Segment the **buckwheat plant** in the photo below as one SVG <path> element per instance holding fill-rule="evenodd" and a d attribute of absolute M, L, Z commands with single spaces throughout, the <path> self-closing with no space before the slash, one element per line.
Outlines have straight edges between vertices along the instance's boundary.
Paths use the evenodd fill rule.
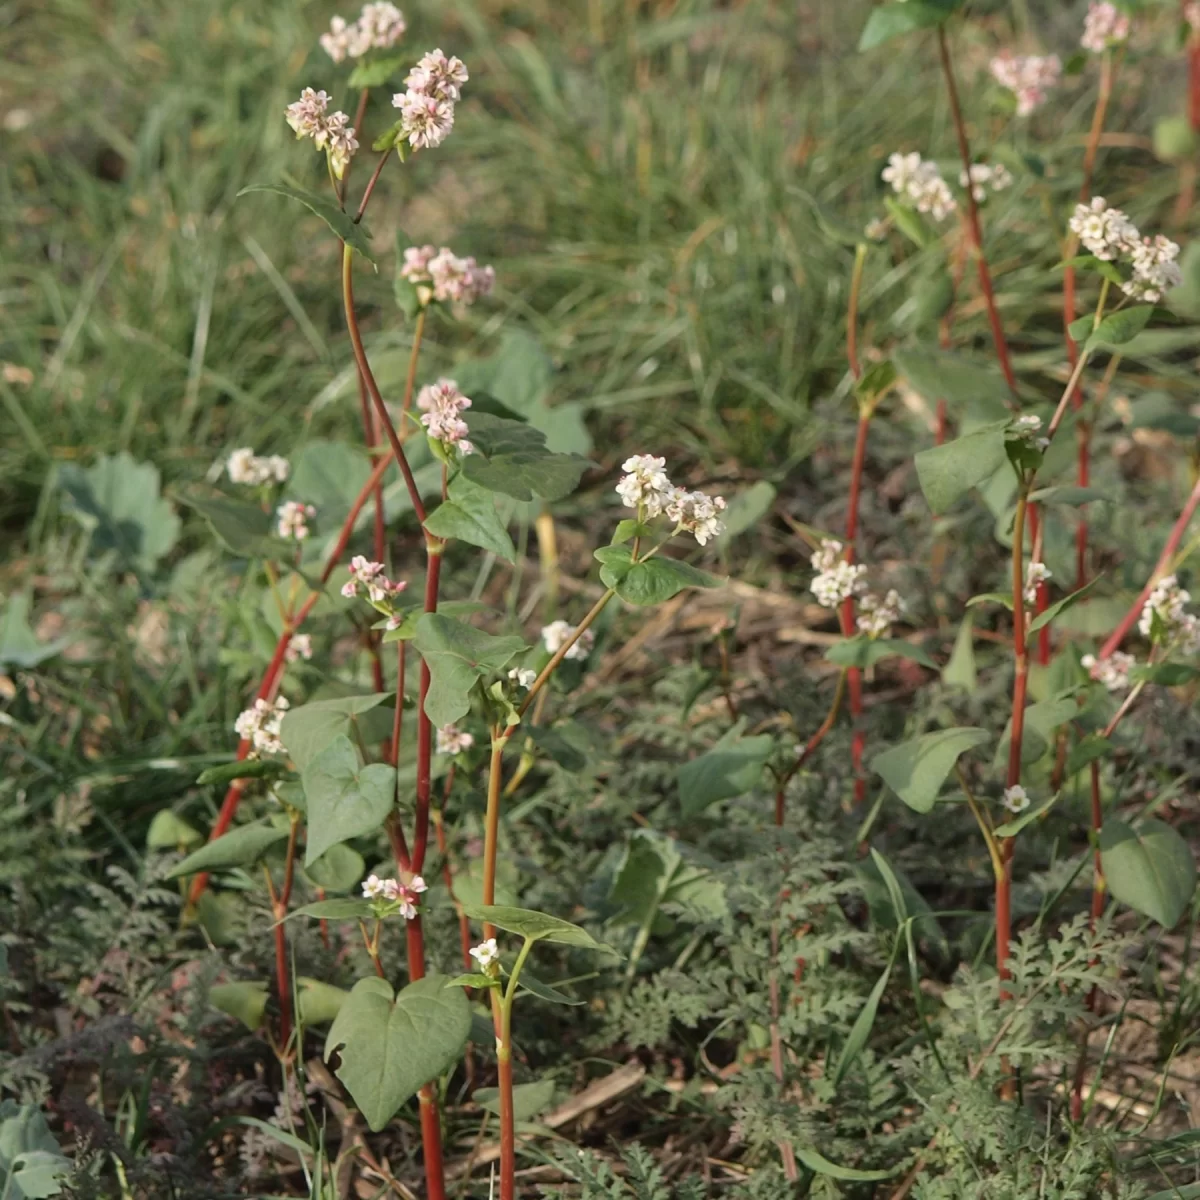
<path fill-rule="evenodd" d="M 543 715 L 548 686 L 564 660 L 585 672 L 599 616 L 615 598 L 634 608 L 657 606 L 686 588 L 712 586 L 714 578 L 676 555 L 711 544 L 723 532 L 723 498 L 671 483 L 664 459 L 641 453 L 628 458 L 614 490 L 628 512 L 596 555 L 603 592 L 578 621 L 552 620 L 533 637 L 475 614 L 480 605 L 442 603 L 441 570 L 451 547 L 517 563 L 507 520 L 518 502 L 545 506 L 573 492 L 589 463 L 577 454 L 551 452 L 541 431 L 486 396 L 467 394 L 451 375 L 423 379 L 420 355 L 425 324 L 486 300 L 497 281 L 493 269 L 447 246 L 397 244 L 393 269 L 400 319 L 411 322 L 411 354 L 398 406 L 387 404 L 360 331 L 353 281 L 358 259 L 375 265 L 377 252 L 364 218 L 387 169 L 440 150 L 452 133 L 471 78 L 464 62 L 436 48 L 418 56 L 395 52 L 407 30 L 403 14 L 389 3 L 370 3 L 354 21 L 336 16 L 319 43 L 335 64 L 358 60 L 349 83 L 362 91 L 352 120 L 325 92 L 307 86 L 279 117 L 326 158 L 326 194 L 266 182 L 247 189 L 298 201 L 319 217 L 341 244 L 341 294 L 370 468 L 338 531 L 329 528 L 313 498 L 298 492 L 287 459 L 236 448 L 222 466 L 229 487 L 188 496 L 228 548 L 251 564 L 247 576 L 263 580 L 280 635 L 259 685 L 232 727 L 240 739 L 236 761 L 201 778 L 228 786 L 209 843 L 178 864 L 193 910 L 204 901 L 209 872 L 260 865 L 270 901 L 275 949 L 274 1013 L 262 1025 L 286 1068 L 301 1055 L 306 1006 L 292 975 L 287 932 L 294 917 L 356 925 L 373 971 L 350 990 L 329 1029 L 324 1051 L 372 1129 L 379 1130 L 414 1096 L 418 1098 L 427 1198 L 446 1196 L 438 1090 L 465 1052 L 474 991 L 492 1006 L 501 1117 L 500 1197 L 516 1197 L 511 1023 L 518 994 L 550 1002 L 563 999 L 553 988 L 522 984 L 525 961 L 538 940 L 598 949 L 585 930 L 547 914 L 495 904 L 504 801 L 519 785 L 536 746 L 528 732 Z M 481 904 L 459 902 L 433 786 L 435 765 L 448 777 L 479 772 L 478 730 L 487 730 Z M 351 628 L 370 659 L 374 690 L 313 698 L 308 673 L 330 648 L 300 628 L 318 606 Z M 471 972 L 454 980 L 430 971 L 422 916 L 438 901 L 456 906 L 463 945 L 450 951 Z M 368 140 L 364 131 L 370 91 L 402 74 L 405 87 L 391 94 L 392 123 Z M 388 520 L 381 488 L 392 469 L 400 475 L 413 521 Z M 394 988 L 397 964 L 387 962 L 381 932 L 390 925 L 404 928 L 406 983 Z M 246 789 L 262 789 L 278 810 L 268 817 L 233 825 Z M 383 835 L 393 863 L 371 870 L 349 843 Z M 375 158 L 356 205 L 350 200 L 355 165 L 369 143 Z M 315 903 L 291 907 L 298 871 L 318 889 Z M 496 944 L 499 930 L 526 939 L 511 964 Z M 515 737 L 525 755 L 505 786 L 505 751 Z M 423 566 L 397 550 L 414 532 L 423 550 Z M 870 619 L 878 626 L 898 607 L 886 599 Z M 431 825 L 442 870 L 431 872 Z M 416 653 L 416 689 L 407 666 Z"/>

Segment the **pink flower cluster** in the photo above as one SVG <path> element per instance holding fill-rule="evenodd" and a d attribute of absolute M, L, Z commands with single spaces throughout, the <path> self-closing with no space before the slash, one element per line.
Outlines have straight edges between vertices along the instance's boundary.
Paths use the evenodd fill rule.
<path fill-rule="evenodd" d="M 1086 51 L 1099 54 L 1126 41 L 1129 37 L 1131 25 L 1129 16 L 1108 0 L 1092 0 L 1085 21 L 1084 31 L 1080 44 Z"/>
<path fill-rule="evenodd" d="M 471 400 L 460 391 L 455 381 L 443 378 L 433 384 L 424 386 L 417 395 L 417 406 L 422 412 L 420 419 L 430 437 L 438 440 L 449 446 L 456 445 L 463 454 L 471 454 L 475 448 L 465 439 L 469 428 L 460 414 L 471 406 Z"/>
<path fill-rule="evenodd" d="M 443 303 L 452 302 L 470 305 L 493 290 L 496 271 L 490 266 L 480 267 L 473 256 L 459 257 L 446 247 L 437 248 L 432 245 L 405 248 L 400 276 L 417 287 L 421 304 L 428 304 L 432 300 Z"/>
<path fill-rule="evenodd" d="M 352 25 L 339 15 L 331 19 L 329 32 L 320 36 L 319 43 L 335 63 L 340 63 L 348 57 L 353 58 L 361 57 L 372 49 L 389 49 L 402 37 L 406 29 L 406 22 L 400 10 L 393 4 L 385 1 L 364 5 L 358 20 Z"/>
<path fill-rule="evenodd" d="M 277 536 L 288 540 L 303 541 L 310 535 L 308 521 L 317 514 L 315 506 L 294 501 L 286 501 L 276 510 Z"/>
<path fill-rule="evenodd" d="M 992 59 L 989 68 L 993 77 L 1001 86 L 1014 93 L 1017 99 L 1017 111 L 1019 116 L 1027 116 L 1046 100 L 1048 92 L 1060 82 L 1063 64 L 1057 55 L 1039 56 L 1030 55 L 1018 56 L 1006 51 Z"/>
<path fill-rule="evenodd" d="M 299 139 L 311 138 L 316 148 L 327 152 L 331 168 L 337 178 L 341 178 L 351 158 L 359 147 L 355 129 L 349 124 L 350 118 L 343 112 L 326 113 L 329 97 L 324 91 L 315 91 L 311 88 L 304 88 L 299 100 L 289 105 L 286 111 L 287 122 Z"/>
<path fill-rule="evenodd" d="M 417 915 L 420 895 L 429 889 L 421 876 L 415 874 L 407 883 L 394 879 L 383 879 L 372 873 L 362 884 L 362 894 L 365 899 L 399 905 L 399 912 L 407 920 L 413 920 Z"/>
<path fill-rule="evenodd" d="M 461 89 L 469 77 L 466 67 L 457 57 L 448 57 L 438 48 L 423 56 L 405 79 L 406 91 L 393 96 L 392 105 L 400 110 L 400 135 L 414 149 L 437 147 L 453 128 L 456 102 L 461 98 Z"/>
<path fill-rule="evenodd" d="M 403 592 L 407 586 L 407 581 L 393 581 L 388 578 L 384 563 L 371 561 L 360 555 L 355 555 L 348 569 L 350 577 L 341 589 L 341 596 L 350 599 L 358 597 L 362 588 L 365 592 L 367 599 L 379 611 L 388 617 L 387 629 L 396 629 L 403 619 L 401 614 L 394 611 L 392 604 L 393 598 Z"/>

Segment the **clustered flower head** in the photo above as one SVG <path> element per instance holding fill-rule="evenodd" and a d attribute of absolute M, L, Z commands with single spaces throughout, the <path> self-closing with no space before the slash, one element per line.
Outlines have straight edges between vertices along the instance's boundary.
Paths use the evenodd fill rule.
<path fill-rule="evenodd" d="M 407 920 L 413 920 L 418 913 L 419 896 L 427 890 L 427 886 L 421 875 L 415 875 L 406 883 L 393 879 L 383 879 L 372 873 L 362 884 L 362 893 L 364 898 L 373 901 L 381 901 L 388 905 L 397 904 L 399 913 Z"/>
<path fill-rule="evenodd" d="M 1088 204 L 1077 204 L 1069 224 L 1072 231 L 1091 254 L 1104 261 L 1124 261 L 1132 268 L 1133 278 L 1121 285 L 1127 295 L 1152 303 L 1160 301 L 1165 293 L 1182 283 L 1182 274 L 1177 261 L 1180 251 L 1178 244 L 1160 234 L 1153 238 L 1143 237 L 1137 227 L 1122 210 L 1110 207 L 1104 198 L 1096 197 Z"/>
<path fill-rule="evenodd" d="M 1002 86 L 1016 95 L 1018 116 L 1027 116 L 1046 100 L 1048 91 L 1059 84 L 1062 72 L 1062 64 L 1058 55 L 1038 56 L 1033 55 L 1017 56 L 1007 51 L 992 58 L 989 67 L 992 77 Z"/>
<path fill-rule="evenodd" d="M 955 198 L 935 162 L 924 159 L 917 151 L 908 154 L 894 153 L 889 156 L 889 164 L 882 172 L 882 179 L 891 185 L 894 193 L 906 197 L 921 213 L 927 213 L 940 222 L 950 215 L 957 207 Z"/>
<path fill-rule="evenodd" d="M 278 455 L 266 456 L 257 456 L 251 448 L 245 447 L 231 452 L 226 464 L 226 471 L 232 483 L 254 486 L 286 482 L 290 473 L 290 464 L 286 458 Z"/>
<path fill-rule="evenodd" d="M 350 25 L 342 16 L 334 16 L 330 23 L 330 31 L 319 38 L 320 45 L 336 64 L 348 58 L 359 58 L 373 49 L 388 49 L 401 39 L 406 29 L 406 23 L 400 9 L 386 1 L 365 4 L 357 21 Z"/>
<path fill-rule="evenodd" d="M 303 541 L 310 535 L 308 521 L 316 515 L 316 506 L 295 501 L 285 501 L 276 511 L 277 527 L 276 531 L 279 537 L 290 540 Z"/>
<path fill-rule="evenodd" d="M 1002 803 L 1007 810 L 1014 814 L 1018 814 L 1028 808 L 1031 801 L 1025 789 L 1020 785 L 1012 785 L 1004 790 Z"/>
<path fill-rule="evenodd" d="M 1032 606 L 1036 603 L 1039 585 L 1047 581 L 1052 577 L 1052 573 L 1044 563 L 1039 561 L 1033 561 L 1026 567 L 1024 579 L 1024 590 L 1023 595 L 1026 606 Z"/>
<path fill-rule="evenodd" d="M 456 754 L 464 752 L 473 746 L 475 739 L 471 734 L 452 724 L 440 727 L 437 731 L 436 748 L 439 754 Z"/>
<path fill-rule="evenodd" d="M 1041 431 L 1043 423 L 1041 417 L 1035 414 L 1022 414 L 1015 419 L 1010 428 L 1013 435 L 1022 441 L 1044 451 L 1049 446 L 1049 439 L 1041 435 Z"/>
<path fill-rule="evenodd" d="M 494 978 L 499 972 L 499 965 L 500 955 L 495 938 L 489 938 L 470 949 L 469 954 L 476 962 L 482 972 Z"/>
<path fill-rule="evenodd" d="M 355 130 L 350 124 L 350 118 L 342 111 L 327 113 L 329 97 L 325 92 L 305 87 L 299 100 L 288 106 L 286 113 L 288 124 L 295 132 L 298 139 L 311 138 L 316 148 L 327 152 L 331 169 L 337 178 L 342 178 L 346 167 L 359 146 Z"/>
<path fill-rule="evenodd" d="M 284 749 L 280 736 L 281 722 L 289 707 L 288 701 L 282 696 L 271 702 L 261 698 L 256 699 L 252 707 L 242 712 L 235 721 L 234 728 L 239 737 L 251 743 L 251 756 L 282 753 Z"/>
<path fill-rule="evenodd" d="M 1084 31 L 1080 44 L 1086 51 L 1099 54 L 1126 41 L 1129 36 L 1131 23 L 1129 17 L 1108 0 L 1092 0 L 1085 19 Z"/>
<path fill-rule="evenodd" d="M 1126 690 L 1130 685 L 1130 673 L 1137 664 L 1135 656 L 1115 650 L 1109 657 L 1098 660 L 1093 654 L 1082 656 L 1081 664 L 1093 680 L 1104 685 L 1106 689 L 1112 692 Z"/>
<path fill-rule="evenodd" d="M 301 659 L 311 660 L 313 653 L 311 635 L 298 633 L 291 636 L 285 651 L 285 659 L 289 662 L 295 662 Z"/>
<path fill-rule="evenodd" d="M 664 515 L 675 524 L 675 532 L 690 532 L 701 546 L 723 533 L 725 527 L 719 516 L 727 507 L 725 499 L 697 490 L 688 490 L 674 486 L 667 475 L 664 458 L 641 454 L 632 456 L 623 463 L 624 472 L 615 489 L 625 505 L 637 511 L 639 520 L 648 520 Z"/>
<path fill-rule="evenodd" d="M 960 171 L 959 180 L 961 186 L 965 189 L 970 181 L 973 197 L 977 203 L 983 203 L 988 197 L 988 187 L 993 192 L 998 192 L 1006 189 L 1013 184 L 1013 175 L 1003 164 L 976 163 L 971 165 L 969 175 L 966 170 Z"/>
<path fill-rule="evenodd" d="M 446 247 L 439 248 L 428 245 L 406 247 L 399 275 L 416 286 L 421 304 L 427 304 L 432 300 L 443 303 L 451 302 L 469 305 L 492 292 L 495 281 L 495 270 L 490 266 L 480 267 L 473 256 L 460 257 Z"/>
<path fill-rule="evenodd" d="M 358 596 L 360 587 L 364 589 L 370 602 L 376 605 L 386 605 L 392 597 L 403 591 L 407 586 L 407 581 L 392 581 L 387 577 L 385 564 L 366 559 L 363 555 L 355 555 L 348 569 L 350 578 L 341 588 L 342 597 L 353 598 Z"/>
<path fill-rule="evenodd" d="M 541 638 L 547 651 L 553 656 L 576 633 L 576 627 L 563 620 L 557 620 L 541 629 Z M 564 659 L 582 660 L 587 657 L 594 643 L 594 634 L 588 629 L 584 631 L 565 653 Z"/>
<path fill-rule="evenodd" d="M 438 48 L 423 56 L 405 79 L 406 91 L 393 96 L 392 105 L 400 110 L 400 137 L 407 140 L 413 149 L 437 147 L 453 128 L 456 101 L 461 98 L 461 89 L 469 77 L 465 65 L 456 57 L 448 57 Z"/>
<path fill-rule="evenodd" d="M 1148 597 L 1139 620 L 1139 630 L 1146 638 L 1188 655 L 1200 652 L 1200 618 L 1186 610 L 1191 596 L 1179 583 L 1174 574 L 1165 577 L 1158 582 Z"/>
<path fill-rule="evenodd" d="M 883 598 L 874 593 L 864 594 L 858 603 L 857 629 L 873 640 L 885 636 L 890 632 L 892 625 L 901 619 L 907 607 L 903 599 L 895 589 L 890 589 Z"/>
<path fill-rule="evenodd" d="M 817 573 L 810 586 L 819 605 L 829 608 L 837 608 L 846 600 L 854 596 L 864 594 L 867 590 L 866 567 L 860 564 L 852 564 L 844 559 L 842 543 L 832 539 L 824 539 L 809 561 Z"/>
<path fill-rule="evenodd" d="M 461 413 L 471 407 L 471 400 L 460 391 L 455 381 L 443 378 L 433 384 L 424 386 L 417 395 L 417 406 L 422 412 L 420 420 L 431 438 L 435 438 L 447 446 L 455 446 L 464 454 L 472 454 L 474 447 L 465 437 L 469 431 L 467 424 L 461 417 Z"/>
<path fill-rule="evenodd" d="M 523 690 L 529 690 L 537 678 L 537 672 L 529 668 L 514 667 L 508 671 L 508 679 L 514 682 L 517 686 Z"/>

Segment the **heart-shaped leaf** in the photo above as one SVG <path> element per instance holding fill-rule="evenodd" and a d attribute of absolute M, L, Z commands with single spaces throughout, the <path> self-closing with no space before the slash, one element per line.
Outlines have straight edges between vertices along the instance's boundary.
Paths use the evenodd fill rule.
<path fill-rule="evenodd" d="M 710 588 L 720 585 L 721 580 L 680 560 L 659 555 L 637 562 L 633 562 L 631 549 L 624 545 L 610 545 L 594 550 L 594 557 L 603 564 L 600 571 L 600 579 L 626 602 L 638 606 L 653 606 L 664 602 L 689 587 Z"/>
<path fill-rule="evenodd" d="M 1007 458 L 1004 433 L 1007 422 L 997 421 L 948 443 L 919 452 L 915 457 L 919 483 L 931 510 L 938 514 L 945 512 L 966 492 L 989 478 L 1003 465 Z"/>
<path fill-rule="evenodd" d="M 1190 845 L 1172 826 L 1155 819 L 1144 820 L 1136 829 L 1122 821 L 1110 819 L 1104 823 L 1099 840 L 1102 869 L 1109 890 L 1114 898 L 1170 929 L 1176 925 L 1188 907 L 1196 887 L 1196 866 Z"/>
<path fill-rule="evenodd" d="M 497 511 L 494 492 L 479 486 L 460 474 L 449 484 L 448 499 L 428 515 L 424 524 L 427 531 L 439 538 L 456 539 L 492 552 L 510 563 L 516 563 L 516 552 L 512 540 Z"/>
<path fill-rule="evenodd" d="M 378 743 L 390 736 L 394 714 L 393 706 L 381 707 L 384 701 L 392 699 L 392 693 L 378 693 L 317 701 L 289 710 L 282 721 L 280 736 L 292 760 L 301 771 L 338 736 L 356 734 L 356 739 L 369 746 Z"/>
<path fill-rule="evenodd" d="M 506 419 L 482 412 L 472 413 L 469 420 L 470 438 L 475 452 L 463 459 L 462 472 L 468 479 L 492 491 L 497 491 L 524 501 L 532 500 L 535 495 L 550 501 L 561 499 L 574 490 L 590 462 L 577 454 L 554 453 L 547 448 L 544 434 L 527 423 Z"/>
<path fill-rule="evenodd" d="M 413 643 L 428 665 L 431 673 L 431 684 L 425 703 L 425 712 L 436 727 L 451 724 L 467 714 L 470 707 L 469 694 L 476 681 L 502 670 L 514 656 L 526 648 L 523 638 L 514 635 L 494 636 L 458 620 L 435 613 L 426 613 L 419 618 Z"/>
<path fill-rule="evenodd" d="M 962 753 L 989 740 L 992 736 L 987 730 L 974 727 L 960 727 L 922 735 L 876 755 L 870 765 L 903 801 L 917 812 L 927 813 L 933 808 L 943 783 Z"/>
<path fill-rule="evenodd" d="M 362 766 L 358 750 L 348 737 L 339 733 L 324 750 L 309 761 L 301 775 L 307 803 L 308 829 L 305 865 L 310 866 L 332 846 L 378 830 L 392 809 L 395 797 L 396 773 L 392 766 L 380 763 Z"/>

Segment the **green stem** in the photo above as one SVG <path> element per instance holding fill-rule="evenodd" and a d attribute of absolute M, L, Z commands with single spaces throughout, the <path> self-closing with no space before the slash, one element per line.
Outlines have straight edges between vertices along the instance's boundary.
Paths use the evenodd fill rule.
<path fill-rule="evenodd" d="M 542 670 L 530 688 L 518 710 L 518 714 L 523 717 L 534 700 L 568 652 L 597 618 L 615 594 L 615 589 L 609 588 L 597 601 L 585 616 L 572 634 L 562 645 Z"/>

